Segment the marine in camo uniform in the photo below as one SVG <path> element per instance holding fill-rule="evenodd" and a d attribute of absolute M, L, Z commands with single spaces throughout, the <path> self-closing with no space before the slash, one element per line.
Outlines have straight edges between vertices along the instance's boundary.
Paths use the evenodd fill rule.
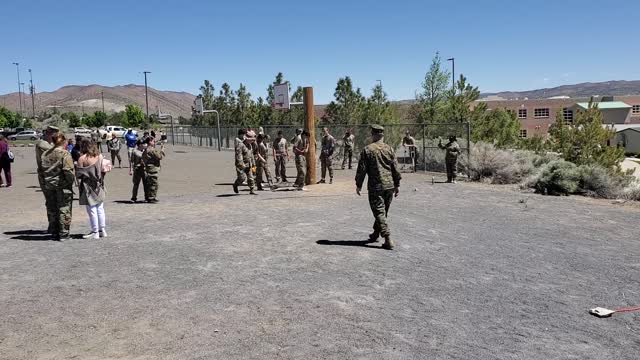
<path fill-rule="evenodd" d="M 298 190 L 304 190 L 306 171 L 306 155 L 309 149 L 309 137 L 310 135 L 308 131 L 299 129 L 295 132 L 300 133 L 294 138 L 293 147 L 293 151 L 295 156 L 295 160 L 297 175 L 294 185 Z"/>
<path fill-rule="evenodd" d="M 343 146 L 344 150 L 342 166 L 343 171 L 348 161 L 348 169 L 352 169 L 352 160 L 355 137 L 348 129 L 343 138 Z"/>
<path fill-rule="evenodd" d="M 355 179 L 356 183 L 356 193 L 360 195 L 363 183 L 366 176 L 368 176 L 368 193 L 369 203 L 375 219 L 373 228 L 373 232 L 369 237 L 370 242 L 376 242 L 380 235 L 384 237 L 385 241 L 382 246 L 384 249 L 393 250 L 394 244 L 390 237 L 390 231 L 387 222 L 387 216 L 393 197 L 398 197 L 401 176 L 398 170 L 394 151 L 392 147 L 384 143 L 384 128 L 379 125 L 371 125 L 373 143 L 368 145 L 362 150 Z"/>
<path fill-rule="evenodd" d="M 453 135 L 449 137 L 449 142 L 444 146 L 440 140 L 438 147 L 445 150 L 445 164 L 447 175 L 447 183 L 456 183 L 457 173 L 457 161 L 461 150 L 456 138 L 457 137 Z"/>
<path fill-rule="evenodd" d="M 147 137 L 145 141 L 147 147 L 142 155 L 142 161 L 144 165 L 145 173 L 145 179 L 147 188 L 146 201 L 150 203 L 157 203 L 157 193 L 159 186 L 159 174 L 161 167 L 161 160 L 165 157 L 164 145 L 161 145 L 160 149 L 155 148 L 155 137 Z"/>
<path fill-rule="evenodd" d="M 255 133 L 252 131 L 247 131 L 243 141 L 238 143 L 235 150 L 235 164 L 237 176 L 236 180 L 233 185 L 233 190 L 237 195 L 239 192 L 238 188 L 245 181 L 247 181 L 251 195 L 257 195 L 255 192 L 255 183 L 254 172 L 256 167 L 255 158 L 252 152 L 252 145 L 255 141 Z"/>
<path fill-rule="evenodd" d="M 283 182 L 287 182 L 286 169 L 286 164 L 289 159 L 288 145 L 288 141 L 283 137 L 283 133 L 281 130 L 277 132 L 277 136 L 272 145 L 274 161 L 275 163 L 275 172 L 276 182 L 280 182 L 281 179 Z"/>
<path fill-rule="evenodd" d="M 45 186 L 43 173 L 44 169 L 42 166 L 42 157 L 44 153 L 52 148 L 52 137 L 58 133 L 59 129 L 53 126 L 48 126 L 44 133 L 44 138 L 38 141 L 35 145 L 35 151 L 37 168 L 38 180 L 40 187 L 45 199 L 45 205 L 47 213 L 48 224 L 47 233 L 52 234 L 56 231 L 57 225 L 57 221 L 55 216 L 56 211 L 53 205 L 55 201 L 56 193 L 52 190 L 48 190 Z"/>
<path fill-rule="evenodd" d="M 262 185 L 263 183 L 263 172 L 266 177 L 267 182 L 270 188 L 273 186 L 271 175 L 269 168 L 268 161 L 268 149 L 266 137 L 264 134 L 259 134 L 257 138 L 256 169 L 256 181 L 257 189 L 261 191 L 264 190 Z"/>
<path fill-rule="evenodd" d="M 323 131 L 324 134 L 321 141 L 321 152 L 320 156 L 321 166 L 321 178 L 317 184 L 326 183 L 326 174 L 328 169 L 330 179 L 329 183 L 333 184 L 333 174 L 332 159 L 335 148 L 336 142 L 335 138 L 329 133 L 329 129 L 324 126 Z"/>
<path fill-rule="evenodd" d="M 50 205 L 53 211 L 54 222 L 52 232 L 56 240 L 63 241 L 69 238 L 70 234 L 70 227 L 72 219 L 73 184 L 75 179 L 74 166 L 71 154 L 65 149 L 66 141 L 65 135 L 61 133 L 58 133 L 52 137 L 53 146 L 42 154 L 41 163 L 43 171 L 44 188 L 54 194 L 50 199 Z"/>
<path fill-rule="evenodd" d="M 149 199 L 147 187 L 145 168 L 142 158 L 144 152 L 146 148 L 146 144 L 141 140 L 143 139 L 138 139 L 136 142 L 137 147 L 131 152 L 130 159 L 129 175 L 132 176 L 133 185 L 131 201 L 135 203 L 137 200 L 139 185 L 141 182 L 143 185 L 145 200 Z"/>

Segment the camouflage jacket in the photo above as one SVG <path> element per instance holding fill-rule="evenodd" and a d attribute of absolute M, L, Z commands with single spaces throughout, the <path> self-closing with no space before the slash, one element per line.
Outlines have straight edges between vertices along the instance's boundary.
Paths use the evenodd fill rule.
<path fill-rule="evenodd" d="M 321 156 L 329 157 L 332 156 L 335 148 L 336 142 L 335 138 L 331 135 L 330 134 L 322 137 L 321 146 Z"/>
<path fill-rule="evenodd" d="M 146 172 L 151 174 L 159 172 L 161 167 L 160 162 L 163 158 L 165 154 L 162 150 L 154 148 L 148 148 L 143 152 L 142 157 L 142 161 L 144 165 Z"/>
<path fill-rule="evenodd" d="M 265 164 L 268 160 L 268 149 L 266 144 L 262 143 L 259 143 L 257 149 L 258 150 L 257 153 L 265 160 Z M 257 162 L 260 162 L 259 158 L 258 160 L 257 158 Z"/>
<path fill-rule="evenodd" d="M 365 176 L 368 176 L 368 192 L 374 192 L 393 189 L 400 186 L 401 175 L 398 170 L 394 151 L 392 147 L 384 143 L 382 139 L 367 146 L 361 152 L 355 180 L 357 188 L 362 188 Z"/>
<path fill-rule="evenodd" d="M 246 168 L 250 168 L 255 166 L 255 159 L 251 148 L 247 146 L 244 142 L 240 142 L 236 148 L 235 155 L 235 163 L 236 169 L 243 172 Z"/>
<path fill-rule="evenodd" d="M 44 185 L 47 190 L 57 190 L 64 189 L 71 190 L 75 179 L 74 166 L 71 154 L 65 149 L 61 147 L 53 147 L 42 154 L 41 162 L 42 172 L 44 180 Z"/>
<path fill-rule="evenodd" d="M 454 142 L 450 142 L 445 145 L 439 144 L 440 148 L 445 150 L 446 151 L 445 156 L 445 160 L 448 161 L 456 161 L 458 156 L 459 155 L 461 151 L 460 147 L 457 142 L 453 141 Z"/>
<path fill-rule="evenodd" d="M 44 153 L 48 150 L 52 149 L 53 145 L 48 142 L 45 140 L 40 140 L 36 143 L 35 148 L 36 160 L 38 173 L 41 173 L 43 171 L 42 166 L 42 157 Z"/>
<path fill-rule="evenodd" d="M 345 135 L 343 139 L 344 147 L 347 148 L 353 148 L 355 136 L 352 134 L 350 135 Z"/>
<path fill-rule="evenodd" d="M 307 139 L 303 139 L 300 135 L 298 135 L 294 138 L 293 145 L 293 150 L 295 155 L 298 156 L 305 156 L 308 150 L 309 142 Z"/>

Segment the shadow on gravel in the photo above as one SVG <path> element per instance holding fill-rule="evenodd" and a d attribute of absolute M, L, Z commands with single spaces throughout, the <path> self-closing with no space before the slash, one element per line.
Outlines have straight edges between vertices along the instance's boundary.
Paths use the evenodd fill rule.
<path fill-rule="evenodd" d="M 38 186 L 28 186 L 25 188 L 30 189 L 40 189 L 40 187 Z"/>
<path fill-rule="evenodd" d="M 5 232 L 2 234 L 9 235 L 43 235 L 47 234 L 45 230 L 19 230 L 15 231 L 11 231 Z"/>
<path fill-rule="evenodd" d="M 130 205 L 137 204 L 146 204 L 146 202 L 145 201 L 141 201 L 133 202 L 129 200 L 116 200 L 112 202 L 114 203 L 123 204 L 132 204 Z"/>
<path fill-rule="evenodd" d="M 370 242 L 367 240 L 355 240 L 351 241 L 343 240 L 319 240 L 315 242 L 320 245 L 327 245 L 348 246 L 365 247 L 369 248 L 378 249 L 383 249 L 379 246 L 373 246 L 374 243 Z"/>
<path fill-rule="evenodd" d="M 231 197 L 240 196 L 240 194 L 222 194 L 220 195 L 215 196 L 221 198 Z"/>
<path fill-rule="evenodd" d="M 216 186 L 233 186 L 234 183 L 216 183 L 218 184 L 213 184 Z"/>

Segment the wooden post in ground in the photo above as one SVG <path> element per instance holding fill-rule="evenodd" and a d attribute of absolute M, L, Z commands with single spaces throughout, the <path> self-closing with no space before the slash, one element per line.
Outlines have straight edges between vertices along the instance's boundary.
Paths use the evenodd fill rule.
<path fill-rule="evenodd" d="M 316 152 L 315 129 L 314 107 L 313 94 L 313 87 L 305 87 L 303 90 L 303 101 L 305 112 L 305 122 L 304 127 L 309 133 L 309 150 L 306 157 L 307 169 L 305 184 L 310 185 L 316 183 Z"/>

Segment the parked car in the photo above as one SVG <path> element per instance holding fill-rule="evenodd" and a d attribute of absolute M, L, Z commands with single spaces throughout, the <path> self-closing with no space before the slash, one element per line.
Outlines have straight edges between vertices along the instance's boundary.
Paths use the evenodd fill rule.
<path fill-rule="evenodd" d="M 106 128 L 106 132 L 109 134 L 115 134 L 118 138 L 122 137 L 126 134 L 127 130 L 126 128 L 119 126 L 107 126 Z"/>
<path fill-rule="evenodd" d="M 79 127 L 78 127 L 74 129 L 74 132 L 75 136 L 87 136 L 87 137 L 91 135 L 92 131 L 93 130 L 85 128 Z"/>
<path fill-rule="evenodd" d="M 22 131 L 16 134 L 10 136 L 9 139 L 13 141 L 18 140 L 36 140 L 41 138 L 42 134 L 39 133 L 34 130 L 29 130 L 25 131 Z"/>

